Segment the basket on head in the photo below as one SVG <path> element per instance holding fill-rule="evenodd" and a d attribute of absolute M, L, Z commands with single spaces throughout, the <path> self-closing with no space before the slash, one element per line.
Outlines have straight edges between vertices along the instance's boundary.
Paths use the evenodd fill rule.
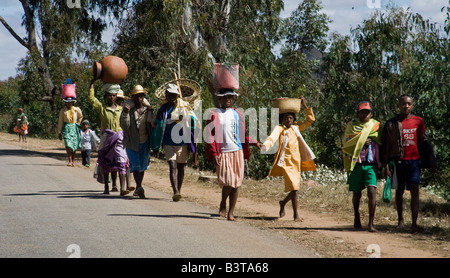
<path fill-rule="evenodd" d="M 192 80 L 188 79 L 179 79 L 177 80 L 172 80 L 168 82 L 167 82 L 161 86 L 155 91 L 155 95 L 161 102 L 165 102 L 165 94 L 166 86 L 171 83 L 171 84 L 179 85 L 181 92 L 183 101 L 192 102 L 194 101 L 200 96 L 201 92 L 201 86 L 196 82 Z M 178 80 L 178 84 L 177 83 Z"/>
<path fill-rule="evenodd" d="M 301 107 L 301 99 L 295 98 L 274 98 L 273 100 L 272 98 L 273 107 L 278 108 L 279 108 L 279 114 L 288 113 L 293 113 L 295 114 L 299 112 Z"/>

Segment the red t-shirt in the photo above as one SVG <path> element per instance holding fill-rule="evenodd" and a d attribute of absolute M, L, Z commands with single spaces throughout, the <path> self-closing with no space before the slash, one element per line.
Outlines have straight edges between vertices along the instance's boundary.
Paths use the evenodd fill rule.
<path fill-rule="evenodd" d="M 401 160 L 415 160 L 419 159 L 418 143 L 418 139 L 425 133 L 425 127 L 424 122 L 422 118 L 417 116 L 411 115 L 411 117 L 402 121 L 400 121 L 402 125 L 402 142 L 404 150 L 404 154 Z"/>

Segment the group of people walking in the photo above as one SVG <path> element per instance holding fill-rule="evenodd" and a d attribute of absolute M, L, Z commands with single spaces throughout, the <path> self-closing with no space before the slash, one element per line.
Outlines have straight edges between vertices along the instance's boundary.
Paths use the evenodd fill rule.
<path fill-rule="evenodd" d="M 385 177 L 392 181 L 392 189 L 395 189 L 395 200 L 398 218 L 398 228 L 404 228 L 403 205 L 404 190 L 409 190 L 411 195 L 411 209 L 412 219 L 411 232 L 415 233 L 423 231 L 417 223 L 419 208 L 419 189 L 421 168 L 429 168 L 434 172 L 437 168 L 436 159 L 430 142 L 427 138 L 425 124 L 423 118 L 411 114 L 415 103 L 410 95 L 401 95 L 398 100 L 398 107 L 399 113 L 393 118 L 387 121 L 382 128 L 380 122 L 372 118 L 374 109 L 369 101 L 361 101 L 357 107 L 357 117 L 347 125 L 344 135 L 342 148 L 344 160 L 344 167 L 348 174 L 349 191 L 353 192 L 354 222 L 354 227 L 358 229 L 362 228 L 360 219 L 359 208 L 362 191 L 367 188 L 369 214 L 368 231 L 375 232 L 374 220 L 376 205 L 376 196 L 377 180 L 383 172 Z"/>
<path fill-rule="evenodd" d="M 92 79 L 88 100 L 100 117 L 100 139 L 89 128 L 89 122 L 83 120 L 82 110 L 72 105 L 77 101 L 73 98 L 64 99 L 65 105 L 60 114 L 58 128 L 60 139 L 64 138 L 70 167 L 73 166 L 75 150 L 83 145 L 83 165 L 89 165 L 90 150 L 89 141 L 99 145 L 97 165 L 105 187 L 104 193 L 109 194 L 109 176 L 111 172 L 112 191 L 118 191 L 115 179 L 119 175 L 120 195 L 126 195 L 135 190 L 134 195 L 146 198 L 142 184 L 145 172 L 149 167 L 150 152 L 158 156 L 162 147 L 170 170 L 170 181 L 173 191 L 173 201 L 179 201 L 189 153 L 193 153 L 195 163 L 197 151 L 196 141 L 173 140 L 174 128 L 184 118 L 190 129 L 175 132 L 183 138 L 183 132 L 193 132 L 198 120 L 193 113 L 179 115 L 176 108 L 184 105 L 180 97 L 180 88 L 174 84 L 167 85 L 165 93 L 166 102 L 155 112 L 145 97 L 148 92 L 137 84 L 126 98 L 119 84 L 107 84 L 103 85 L 104 105 L 95 96 L 94 83 Z M 428 142 L 423 119 L 412 114 L 413 98 L 404 94 L 398 101 L 399 114 L 382 127 L 379 121 L 372 118 L 374 109 L 369 101 L 362 101 L 357 105 L 356 116 L 345 128 L 342 147 L 345 169 L 348 174 L 349 191 L 353 192 L 354 224 L 355 229 L 362 229 L 359 208 L 362 191 L 367 188 L 369 212 L 368 231 L 376 232 L 374 223 L 377 181 L 384 171 L 384 176 L 396 181 L 396 201 L 399 228 L 404 225 L 403 210 L 403 196 L 405 189 L 411 191 L 412 231 L 420 231 L 417 221 L 419 201 L 420 168 L 424 166 L 436 169 L 435 158 L 428 156 L 428 162 L 421 162 L 420 147 Z M 244 161 L 250 158 L 250 146 L 255 146 L 263 151 L 271 148 L 278 142 L 275 158 L 268 176 L 283 176 L 286 198 L 279 201 L 279 217 L 285 216 L 285 206 L 291 200 L 295 222 L 299 221 L 298 204 L 298 193 L 301 181 L 301 171 L 315 171 L 314 155 L 300 133 L 315 122 L 314 114 L 304 97 L 300 97 L 306 116 L 306 121 L 296 121 L 296 113 L 280 113 L 279 123 L 263 143 L 247 136 L 244 115 L 233 106 L 239 94 L 233 89 L 220 89 L 215 93 L 220 107 L 211 110 L 205 129 L 206 155 L 215 165 L 219 185 L 222 189 L 222 196 L 219 207 L 219 215 L 231 221 L 235 220 L 234 211 L 244 176 Z M 130 186 L 127 178 L 132 174 L 137 188 Z M 81 123 L 82 129 L 77 128 Z"/>

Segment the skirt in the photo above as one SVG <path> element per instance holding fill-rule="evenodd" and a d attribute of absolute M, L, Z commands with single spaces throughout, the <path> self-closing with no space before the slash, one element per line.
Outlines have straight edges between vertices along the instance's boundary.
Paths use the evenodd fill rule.
<path fill-rule="evenodd" d="M 76 123 L 65 123 L 62 132 L 64 139 L 66 149 L 67 148 L 70 148 L 74 153 L 77 149 L 81 148 L 81 140 L 80 129 L 80 125 Z"/>
<path fill-rule="evenodd" d="M 27 135 L 28 133 L 28 128 L 26 124 L 22 124 L 20 127 L 16 126 L 15 126 L 13 130 L 14 130 L 14 132 L 19 134 L 22 135 Z"/>
<path fill-rule="evenodd" d="M 245 167 L 243 151 L 241 150 L 232 152 L 226 152 L 220 153 L 219 157 L 220 165 L 216 166 L 216 172 L 218 180 L 218 183 L 221 188 L 224 186 L 229 186 L 235 188 L 241 187 L 243 180 Z"/>
<path fill-rule="evenodd" d="M 150 150 L 150 146 L 149 141 L 146 141 L 146 142 L 139 144 L 139 151 L 137 152 L 131 149 L 126 149 L 129 161 L 129 166 L 130 172 L 132 172 L 137 171 L 142 172 L 148 169 L 149 169 Z"/>

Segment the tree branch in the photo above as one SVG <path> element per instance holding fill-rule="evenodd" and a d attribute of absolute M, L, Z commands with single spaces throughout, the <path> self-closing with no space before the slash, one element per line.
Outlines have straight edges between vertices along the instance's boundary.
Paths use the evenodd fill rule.
<path fill-rule="evenodd" d="M 26 42 L 20 37 L 17 34 L 10 26 L 2 16 L 0 16 L 0 21 L 10 33 L 16 40 L 26 48 L 29 50 L 30 50 L 30 47 L 28 43 Z"/>

